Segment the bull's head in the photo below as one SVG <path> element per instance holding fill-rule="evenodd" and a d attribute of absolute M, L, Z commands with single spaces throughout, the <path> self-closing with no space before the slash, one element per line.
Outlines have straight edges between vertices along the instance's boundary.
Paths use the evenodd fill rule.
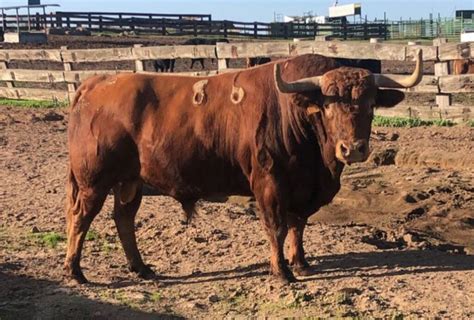
<path fill-rule="evenodd" d="M 323 75 L 303 79 L 293 82 L 285 82 L 281 76 L 280 66 L 276 63 L 274 71 L 275 83 L 280 93 L 286 94 L 307 93 L 321 90 L 317 100 L 307 109 L 308 113 L 319 113 L 327 136 L 335 147 L 335 156 L 342 162 L 348 164 L 365 161 L 369 154 L 369 139 L 374 106 L 392 106 L 403 100 L 405 94 L 396 90 L 383 90 L 378 88 L 409 88 L 418 84 L 422 77 L 422 51 L 418 50 L 416 56 L 416 66 L 414 72 L 409 76 L 391 76 L 379 74 L 373 74 L 366 69 L 343 67 L 329 71 Z"/>

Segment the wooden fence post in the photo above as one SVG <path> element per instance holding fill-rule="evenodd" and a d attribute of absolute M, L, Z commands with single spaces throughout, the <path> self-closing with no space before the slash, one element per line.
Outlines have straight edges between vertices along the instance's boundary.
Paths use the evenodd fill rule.
<path fill-rule="evenodd" d="M 89 30 L 93 29 L 92 28 L 92 17 L 90 11 L 88 14 L 88 20 Z"/>
<path fill-rule="evenodd" d="M 72 101 L 73 101 L 76 89 L 77 88 L 76 83 L 67 83 L 68 93 L 69 102 L 72 103 Z M 67 46 L 61 46 L 60 50 L 61 50 L 61 59 L 63 62 L 64 71 L 66 72 L 68 71 L 72 71 L 72 63 L 68 62 L 64 62 L 63 54 L 62 53 L 65 51 L 67 51 Z"/>
<path fill-rule="evenodd" d="M 435 76 L 439 78 L 441 76 L 445 76 L 449 75 L 449 62 L 445 61 L 441 62 L 439 62 L 435 63 L 434 67 L 435 71 Z M 451 94 L 448 94 L 439 92 L 436 96 L 436 103 L 439 107 L 443 107 L 450 106 L 451 104 Z"/>
<path fill-rule="evenodd" d="M 144 70 L 144 64 L 142 60 L 136 59 L 135 62 L 135 71 L 138 72 L 143 72 Z M 144 46 L 141 44 L 136 44 L 135 43 L 134 48 L 139 48 Z"/>
<path fill-rule="evenodd" d="M 258 38 L 258 22 L 254 22 L 254 38 Z"/>
<path fill-rule="evenodd" d="M 224 37 L 226 38 L 228 37 L 227 22 L 226 20 L 223 21 L 224 27 Z"/>
<path fill-rule="evenodd" d="M 0 70 L 7 70 L 8 68 L 8 63 L 5 61 L 0 61 Z M 14 84 L 13 81 L 6 81 L 7 87 L 10 88 L 14 88 Z"/>
<path fill-rule="evenodd" d="M 434 65 L 434 72 L 436 77 L 445 76 L 450 74 L 449 66 L 449 62 L 447 61 L 444 61 L 440 62 L 436 62 Z M 436 96 L 436 103 L 439 107 L 443 107 L 450 106 L 451 104 L 451 94 L 442 94 L 438 88 L 438 93 Z M 442 44 L 447 43 L 447 38 L 438 38 L 433 40 L 433 45 L 438 47 Z M 439 47 L 438 50 L 439 52 Z"/>

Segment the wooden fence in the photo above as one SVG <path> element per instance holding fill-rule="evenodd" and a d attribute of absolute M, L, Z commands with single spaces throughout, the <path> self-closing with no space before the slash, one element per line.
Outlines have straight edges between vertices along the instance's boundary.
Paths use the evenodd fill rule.
<path fill-rule="evenodd" d="M 441 44 L 437 46 L 412 46 L 393 44 L 361 44 L 342 42 L 328 42 L 308 41 L 290 42 L 282 41 L 280 42 L 222 43 L 216 45 L 188 46 L 167 46 L 145 47 L 140 45 L 124 48 L 67 50 L 67 48 L 56 49 L 16 50 L 0 50 L 0 81 L 7 84 L 0 88 L 0 97 L 19 99 L 60 100 L 71 100 L 75 90 L 81 81 L 94 74 L 106 74 L 122 72 L 144 72 L 143 64 L 145 60 L 192 58 L 211 58 L 218 59 L 219 70 L 209 72 L 189 73 L 198 76 L 233 71 L 227 68 L 228 59 L 255 57 L 284 57 L 310 53 L 315 53 L 333 57 L 360 59 L 370 59 L 404 61 L 413 61 L 417 48 L 423 49 L 423 60 L 435 62 L 435 75 L 425 75 L 419 85 L 405 91 L 434 94 L 439 105 L 415 106 L 398 106 L 391 110 L 381 111 L 391 115 L 420 116 L 427 118 L 446 118 L 458 121 L 471 119 L 474 111 L 473 106 L 450 106 L 449 102 L 451 93 L 474 93 L 474 75 L 464 75 L 454 76 L 448 74 L 448 62 L 453 59 L 474 58 L 474 43 L 450 44 Z M 98 63 L 111 61 L 134 61 L 135 66 L 134 70 L 75 70 L 76 65 L 83 63 Z M 9 62 L 30 61 L 48 61 L 63 64 L 63 70 L 31 70 L 9 68 Z M 29 83 L 56 84 L 63 83 L 67 84 L 67 90 L 56 90 L 25 87 Z"/>
<path fill-rule="evenodd" d="M 261 38 L 279 38 L 312 37 L 320 35 L 328 35 L 335 38 L 352 39 L 387 38 L 387 25 L 383 23 L 368 23 L 350 24 L 345 22 L 324 24 L 312 23 L 286 23 L 276 22 L 272 23 L 256 22 L 244 22 L 224 20 L 212 20 L 210 15 L 178 15 L 122 13 L 88 12 L 55 12 L 46 15 L 40 14 L 33 15 L 28 19 L 28 15 L 3 15 L 1 24 L 4 30 L 26 30 L 32 25 L 33 29 L 60 28 L 73 28 L 82 27 L 94 32 L 111 32 L 134 31 L 141 33 L 151 33 L 163 35 L 184 36 L 216 36 L 227 37 L 231 36 Z"/>

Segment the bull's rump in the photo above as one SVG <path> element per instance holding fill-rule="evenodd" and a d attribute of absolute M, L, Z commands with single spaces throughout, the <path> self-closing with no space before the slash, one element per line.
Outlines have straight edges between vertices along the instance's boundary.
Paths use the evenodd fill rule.
<path fill-rule="evenodd" d="M 181 198 L 200 197 L 218 193 L 250 194 L 247 177 L 242 173 L 240 160 L 236 157 L 241 144 L 232 145 L 233 141 L 242 141 L 237 136 L 233 138 L 226 137 L 231 131 L 233 135 L 239 135 L 238 129 L 215 125 L 217 120 L 226 122 L 226 116 L 192 104 L 192 85 L 196 82 L 196 78 L 165 76 L 126 75 L 94 77 L 88 80 L 78 89 L 77 98 L 71 110 L 69 126 L 69 141 L 71 168 L 79 180 L 85 185 L 101 182 L 110 185 L 129 180 L 140 179 L 157 189 L 161 193 Z"/>

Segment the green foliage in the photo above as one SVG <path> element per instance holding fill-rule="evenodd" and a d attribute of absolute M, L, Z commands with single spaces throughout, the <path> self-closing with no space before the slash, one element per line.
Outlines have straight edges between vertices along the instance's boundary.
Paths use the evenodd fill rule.
<path fill-rule="evenodd" d="M 48 101 L 44 100 L 28 100 L 18 99 L 0 98 L 0 106 L 8 106 L 28 108 L 36 108 L 45 109 L 50 108 L 65 107 L 69 105 L 69 102 L 65 101 L 52 100 Z"/>
<path fill-rule="evenodd" d="M 160 292 L 156 291 L 154 292 L 153 292 L 149 295 L 149 299 L 153 302 L 155 303 L 160 301 L 162 298 L 162 294 Z"/>
<path fill-rule="evenodd" d="M 87 241 L 93 241 L 99 239 L 99 234 L 93 230 L 91 230 L 87 232 L 85 239 Z"/>
<path fill-rule="evenodd" d="M 56 232 L 44 232 L 46 233 L 42 233 L 34 234 L 33 236 L 38 239 L 39 243 L 45 246 L 52 248 L 56 248 L 59 242 L 65 241 L 65 237 L 62 235 Z"/>
<path fill-rule="evenodd" d="M 373 126 L 388 127 L 409 127 L 432 126 L 441 126 L 450 127 L 454 125 L 453 121 L 440 119 L 438 120 L 423 120 L 416 118 L 389 117 L 375 116 L 372 124 Z"/>

